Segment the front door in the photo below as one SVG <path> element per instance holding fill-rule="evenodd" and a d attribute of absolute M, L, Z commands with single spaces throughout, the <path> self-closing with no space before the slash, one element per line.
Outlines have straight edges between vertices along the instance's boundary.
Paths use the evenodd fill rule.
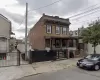
<path fill-rule="evenodd" d="M 56 39 L 55 42 L 55 47 L 57 48 L 61 48 L 61 43 L 60 39 Z"/>

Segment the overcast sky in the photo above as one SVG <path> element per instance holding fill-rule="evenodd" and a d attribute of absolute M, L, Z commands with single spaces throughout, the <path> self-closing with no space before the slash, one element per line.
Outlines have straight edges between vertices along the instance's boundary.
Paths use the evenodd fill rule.
<path fill-rule="evenodd" d="M 29 10 L 28 15 L 28 32 L 30 28 L 33 27 L 33 26 L 39 19 L 42 15 L 44 13 L 48 15 L 52 15 L 61 17 L 66 18 L 68 18 L 70 16 L 86 11 L 99 6 L 100 4 L 100 0 L 62 0 L 57 3 L 56 3 L 51 6 L 46 7 L 38 10 L 33 10 L 39 8 L 52 3 L 58 0 L 1 0 L 0 3 L 0 13 L 7 17 L 12 22 L 12 26 L 13 32 L 17 35 L 14 37 L 20 38 L 24 38 L 25 24 L 24 26 L 25 22 L 25 3 L 27 2 L 29 6 L 28 9 Z M 90 21 L 96 20 L 99 16 L 100 18 L 100 10 L 99 8 L 95 10 L 93 10 L 97 12 L 90 14 L 89 13 L 79 16 L 71 18 L 70 21 L 71 21 L 70 30 L 75 30 L 79 28 L 80 26 L 81 28 L 83 24 L 84 27 L 87 27 L 87 23 L 92 22 Z M 94 6 L 91 5 L 95 5 L 96 6 Z M 93 6 L 92 7 L 91 7 L 89 6 Z M 90 15 L 87 15 L 88 14 Z"/>

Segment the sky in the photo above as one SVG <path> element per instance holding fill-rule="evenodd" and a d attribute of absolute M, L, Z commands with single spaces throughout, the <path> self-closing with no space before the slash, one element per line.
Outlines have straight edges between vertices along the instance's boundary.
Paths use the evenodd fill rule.
<path fill-rule="evenodd" d="M 15 37 L 18 38 L 24 38 L 25 28 L 25 5 L 27 1 L 28 5 L 28 31 L 30 30 L 39 19 L 42 15 L 44 13 L 48 15 L 57 16 L 64 18 L 68 18 L 70 19 L 71 25 L 69 26 L 70 28 L 70 30 L 76 30 L 81 27 L 83 26 L 86 27 L 88 26 L 88 24 L 97 19 L 100 17 L 100 8 L 97 8 L 100 4 L 100 0 L 61 0 L 58 2 L 50 6 L 39 9 L 37 8 L 39 8 L 52 3 L 56 1 L 59 1 L 57 0 L 1 0 L 0 3 L 0 13 L 5 16 L 11 21 L 12 25 L 12 30 L 15 34 Z M 93 9 L 94 8 L 96 8 L 96 9 L 84 14 L 76 16 L 76 17 L 69 18 L 71 16 L 82 13 L 83 12 Z"/>

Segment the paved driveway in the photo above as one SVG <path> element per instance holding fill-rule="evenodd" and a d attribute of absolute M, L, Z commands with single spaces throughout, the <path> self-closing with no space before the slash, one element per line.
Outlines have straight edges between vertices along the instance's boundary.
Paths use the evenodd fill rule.
<path fill-rule="evenodd" d="M 25 77 L 21 79 L 18 80 L 100 80 L 100 71 L 89 71 L 77 68 L 78 67 L 71 67 L 73 68 L 69 68 L 67 69 L 61 70 L 54 72 L 50 72 L 37 75 L 26 77 Z"/>

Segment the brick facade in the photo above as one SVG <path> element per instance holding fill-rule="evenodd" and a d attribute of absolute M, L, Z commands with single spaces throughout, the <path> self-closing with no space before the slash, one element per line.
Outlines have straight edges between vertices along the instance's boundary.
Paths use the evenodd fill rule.
<path fill-rule="evenodd" d="M 45 48 L 45 37 L 52 37 L 50 36 L 57 37 L 62 37 L 60 38 L 65 37 L 69 37 L 69 23 L 70 25 L 69 19 L 63 19 L 56 16 L 54 17 L 55 16 L 50 16 L 43 14 L 43 15 L 40 19 L 34 26 L 30 31 L 28 35 L 29 40 L 30 44 L 34 50 L 35 49 L 44 50 Z M 55 33 L 56 29 L 55 31 L 56 27 L 56 25 L 60 24 L 58 23 L 63 23 L 65 27 L 66 25 L 67 29 L 67 34 L 66 35 L 62 34 L 62 33 L 61 31 L 61 33 L 61 34 L 57 34 Z M 49 23 L 52 27 L 52 33 L 50 34 L 46 33 L 46 23 L 47 25 L 46 20 L 49 20 L 53 22 L 58 22 L 56 23 Z M 62 27 L 61 26 L 61 30 L 62 31 Z"/>

